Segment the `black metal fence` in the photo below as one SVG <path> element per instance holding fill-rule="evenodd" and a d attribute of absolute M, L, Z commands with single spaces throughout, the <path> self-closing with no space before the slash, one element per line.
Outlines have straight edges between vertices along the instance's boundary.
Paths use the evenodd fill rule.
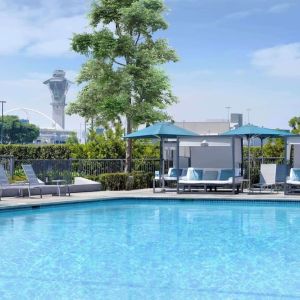
<path fill-rule="evenodd" d="M 3 164 L 10 175 L 23 176 L 22 164 L 31 164 L 33 167 L 38 177 L 45 182 L 51 182 L 52 179 L 64 179 L 71 182 L 74 177 L 94 177 L 106 173 L 113 173 L 124 172 L 125 168 L 125 159 L 64 159 L 60 160 L 54 159 L 48 160 L 36 159 L 16 160 L 11 156 L 0 156 L 0 163 Z M 260 166 L 263 162 L 268 164 L 273 163 L 280 165 L 284 163 L 284 157 L 273 157 L 269 158 L 250 158 L 251 172 L 251 182 L 256 184 L 259 180 L 259 174 Z M 133 160 L 132 165 L 133 171 L 137 171 L 153 173 L 161 167 L 158 159 L 145 159 L 143 160 Z M 248 179 L 248 159 L 244 158 L 244 166 L 243 173 L 245 179 Z M 165 171 L 172 166 L 172 161 L 165 161 Z"/>
<path fill-rule="evenodd" d="M 74 159 L 58 160 L 54 159 L 48 160 L 35 159 L 15 160 L 11 158 L 12 162 L 9 164 L 13 166 L 12 174 L 21 176 L 23 175 L 22 164 L 31 164 L 37 175 L 43 182 L 50 182 L 54 179 L 63 179 L 71 182 L 74 177 L 95 177 L 105 173 L 116 173 L 125 171 L 125 159 Z M 133 171 L 137 171 L 153 173 L 157 170 L 159 170 L 159 160 L 153 159 L 147 159 L 143 160 L 132 160 L 132 167 Z"/>

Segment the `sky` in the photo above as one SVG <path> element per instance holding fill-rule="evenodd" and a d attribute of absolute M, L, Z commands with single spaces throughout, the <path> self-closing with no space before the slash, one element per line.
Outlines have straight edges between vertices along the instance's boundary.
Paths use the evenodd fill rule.
<path fill-rule="evenodd" d="M 288 128 L 288 120 L 295 115 L 300 115 L 299 105 L 300 95 L 300 0 L 165 0 L 169 9 L 166 16 L 170 28 L 159 35 L 168 39 L 171 46 L 176 49 L 181 61 L 163 66 L 170 77 L 174 92 L 180 102 L 167 110 L 176 121 L 204 121 L 210 119 L 227 119 L 227 111 L 225 107 L 232 107 L 231 112 L 243 113 L 246 124 L 248 120 L 247 111 L 251 123 L 267 127 Z M 68 79 L 74 81 L 86 58 L 70 51 L 70 39 L 73 33 L 79 33 L 88 30 L 86 16 L 91 0 L 0 0 L 0 100 L 7 101 L 4 108 L 5 112 L 15 108 L 31 108 L 51 116 L 50 95 L 48 88 L 41 83 L 49 78 L 55 69 L 65 69 Z M 29 117 L 30 121 L 44 127 L 50 127 L 49 121 L 36 113 L 14 112 L 23 118 Z M 77 116 L 67 117 L 66 128 L 78 131 L 83 125 L 83 120 Z M 79 88 L 75 83 L 70 89 L 67 98 L 68 102 L 74 101 Z"/>

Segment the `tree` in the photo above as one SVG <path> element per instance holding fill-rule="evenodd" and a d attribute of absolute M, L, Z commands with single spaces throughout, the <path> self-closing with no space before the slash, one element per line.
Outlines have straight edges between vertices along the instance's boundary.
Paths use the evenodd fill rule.
<path fill-rule="evenodd" d="M 297 134 L 299 134 L 300 132 L 300 117 L 294 117 L 289 121 L 289 125 L 292 129 L 292 133 Z"/>
<path fill-rule="evenodd" d="M 177 57 L 175 51 L 169 47 L 167 41 L 161 38 L 154 38 L 156 31 L 166 30 L 168 26 L 164 19 L 163 15 L 166 9 L 162 0 L 98 0 L 93 3 L 89 16 L 92 33 L 75 34 L 72 39 L 72 49 L 76 52 L 86 56 L 88 60 L 83 66 L 78 78 L 78 84 L 84 84 L 75 102 L 71 103 L 68 112 L 72 114 L 78 114 L 89 120 L 93 120 L 97 123 L 105 123 L 125 120 L 127 135 L 141 124 L 150 124 L 158 121 L 162 121 L 170 118 L 164 110 L 169 105 L 177 101 L 173 95 L 168 77 L 158 66 L 170 62 L 177 62 Z M 126 146 L 126 170 L 130 172 L 132 155 L 132 143 L 129 139 Z"/>
<path fill-rule="evenodd" d="M 78 138 L 76 133 L 74 132 L 72 132 L 69 136 L 66 141 L 66 144 L 72 144 L 70 145 L 79 144 Z"/>
<path fill-rule="evenodd" d="M 3 143 L 6 144 L 26 144 L 31 143 L 36 139 L 38 138 L 39 134 L 39 128 L 35 125 L 23 122 L 21 122 L 19 118 L 16 116 L 4 116 L 3 137 Z"/>

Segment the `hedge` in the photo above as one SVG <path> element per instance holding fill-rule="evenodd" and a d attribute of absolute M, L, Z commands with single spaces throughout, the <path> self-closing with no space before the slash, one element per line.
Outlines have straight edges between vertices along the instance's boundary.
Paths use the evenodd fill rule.
<path fill-rule="evenodd" d="M 71 158 L 71 149 L 69 145 L 0 145 L 0 156 L 12 156 L 16 159 L 67 159 Z"/>
<path fill-rule="evenodd" d="M 127 173 L 110 173 L 102 174 L 98 176 L 89 176 L 88 178 L 95 181 L 100 182 L 103 190 L 117 191 L 124 190 L 129 190 L 140 189 L 151 188 L 152 186 L 153 174 L 151 173 L 134 172 L 129 174 Z"/>

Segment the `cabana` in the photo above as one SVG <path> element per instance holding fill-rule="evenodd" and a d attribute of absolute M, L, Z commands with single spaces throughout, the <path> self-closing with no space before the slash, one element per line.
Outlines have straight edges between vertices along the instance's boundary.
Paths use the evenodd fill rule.
<path fill-rule="evenodd" d="M 255 138 L 259 138 L 261 142 L 261 148 L 262 158 L 263 156 L 263 143 L 264 139 L 269 138 L 274 138 L 290 136 L 291 134 L 288 132 L 281 130 L 276 130 L 257 126 L 249 124 L 244 126 L 231 130 L 222 134 L 224 136 L 238 136 L 242 138 L 246 138 L 247 139 L 248 149 L 248 172 L 249 188 L 249 192 L 251 188 L 251 164 L 250 157 L 251 159 L 250 147 L 250 143 L 251 139 Z"/>
<path fill-rule="evenodd" d="M 285 163 L 286 167 L 285 180 L 285 194 L 298 193 L 300 192 L 300 135 L 292 135 L 294 136 L 289 136 L 285 137 Z"/>
<path fill-rule="evenodd" d="M 193 132 L 177 126 L 172 123 L 168 122 L 163 122 L 161 123 L 157 123 L 153 125 L 140 130 L 131 134 L 124 136 L 125 139 L 158 139 L 160 142 L 160 163 L 159 180 L 162 186 L 163 191 L 164 189 L 165 182 L 164 178 L 165 176 L 164 163 L 164 145 L 167 140 L 175 140 L 181 137 L 195 137 L 200 135 Z M 179 169 L 178 167 L 175 175 L 179 175 L 178 171 Z M 175 176 L 175 177 L 177 181 L 177 177 Z"/>
<path fill-rule="evenodd" d="M 177 169 L 188 167 L 186 176 L 182 178 L 177 177 L 177 193 L 179 193 L 187 191 L 202 190 L 206 192 L 208 189 L 216 191 L 219 189 L 232 191 L 232 193 L 238 193 L 243 184 L 242 169 L 242 140 L 240 137 L 230 136 L 198 136 L 200 137 L 186 138 L 177 138 L 176 145 L 176 159 L 175 164 Z M 188 163 L 188 166 L 181 163 Z"/>

